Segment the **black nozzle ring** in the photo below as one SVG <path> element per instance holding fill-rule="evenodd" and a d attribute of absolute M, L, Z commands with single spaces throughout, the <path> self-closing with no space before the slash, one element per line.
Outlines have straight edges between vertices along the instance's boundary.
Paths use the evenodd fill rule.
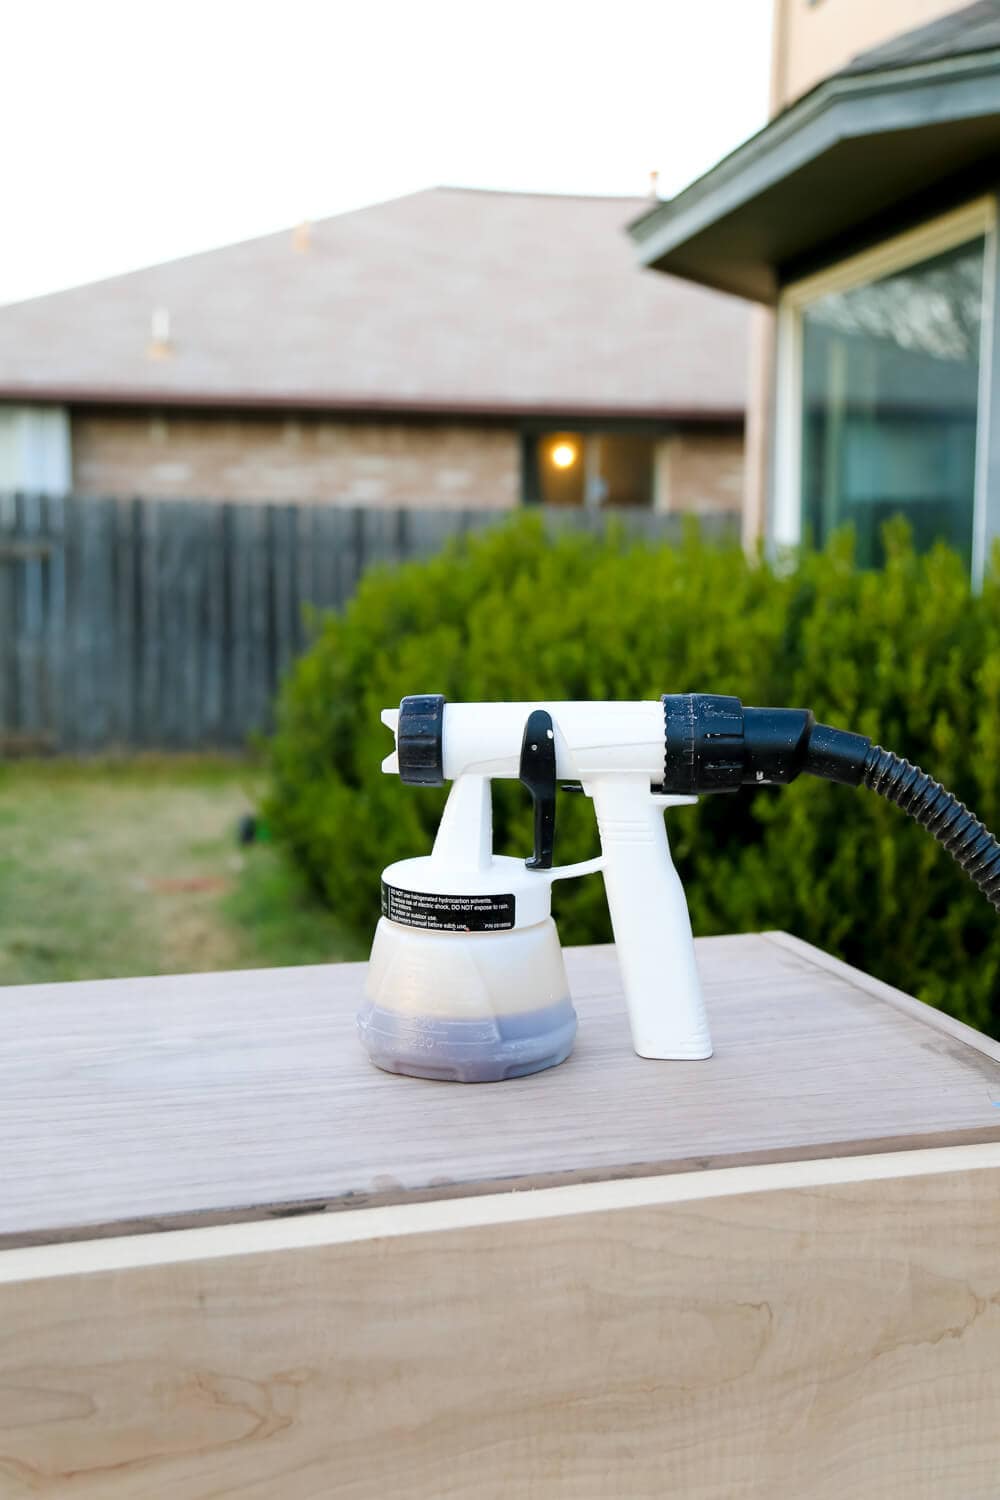
<path fill-rule="evenodd" d="M 397 757 L 400 780 L 408 784 L 440 786 L 444 783 L 443 762 L 443 727 L 445 698 L 438 694 L 406 696 L 401 701 L 396 732 Z"/>

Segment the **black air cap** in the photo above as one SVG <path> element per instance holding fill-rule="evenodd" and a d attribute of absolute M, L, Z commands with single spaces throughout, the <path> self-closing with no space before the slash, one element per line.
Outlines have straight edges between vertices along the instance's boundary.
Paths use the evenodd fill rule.
<path fill-rule="evenodd" d="M 442 785 L 444 781 L 443 766 L 443 722 L 445 698 L 439 695 L 409 695 L 401 701 L 396 733 L 397 756 L 400 780 L 411 785 Z"/>

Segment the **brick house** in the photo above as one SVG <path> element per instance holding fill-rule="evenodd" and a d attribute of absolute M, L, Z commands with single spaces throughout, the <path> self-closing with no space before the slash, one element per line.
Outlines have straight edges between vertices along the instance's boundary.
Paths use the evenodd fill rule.
<path fill-rule="evenodd" d="M 378 506 L 648 505 L 662 510 L 739 511 L 741 500 L 748 313 L 738 298 L 638 269 L 624 228 L 646 205 L 640 200 L 434 189 L 280 233 L 0 308 L 0 490 L 20 488 L 102 495 L 295 501 Z"/>

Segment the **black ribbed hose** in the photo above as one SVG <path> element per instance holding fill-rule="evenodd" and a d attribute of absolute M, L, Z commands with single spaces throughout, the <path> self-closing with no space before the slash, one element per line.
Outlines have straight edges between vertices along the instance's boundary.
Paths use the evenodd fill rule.
<path fill-rule="evenodd" d="M 1000 841 L 952 794 L 917 766 L 859 735 L 816 722 L 811 710 L 746 707 L 737 698 L 719 695 L 679 694 L 664 696 L 665 753 L 663 791 L 680 794 L 731 792 L 744 785 L 787 784 L 804 773 L 846 785 L 867 787 L 900 807 L 933 835 L 998 911 L 1000 907 Z"/>
<path fill-rule="evenodd" d="M 1000 912 L 1000 843 L 963 803 L 919 767 L 877 745 L 872 745 L 865 759 L 860 783 L 897 805 L 928 830 L 948 852 L 996 909 Z"/>

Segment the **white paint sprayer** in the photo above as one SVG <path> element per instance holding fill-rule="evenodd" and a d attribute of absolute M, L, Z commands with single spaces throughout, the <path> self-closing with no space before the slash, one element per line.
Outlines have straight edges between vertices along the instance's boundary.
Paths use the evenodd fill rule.
<path fill-rule="evenodd" d="M 669 853 L 663 809 L 696 801 L 699 793 L 737 790 L 741 785 L 791 782 L 801 771 L 850 785 L 866 785 L 901 805 L 936 835 L 991 900 L 1000 907 L 1000 844 L 956 799 L 920 770 L 858 735 L 817 723 L 808 709 L 744 708 L 736 697 L 677 693 L 655 701 L 448 703 L 439 695 L 411 696 L 381 715 L 397 741 L 382 767 L 413 786 L 453 783 L 431 854 L 391 864 L 382 875 L 382 913 L 374 939 L 358 1033 L 373 1062 L 387 1071 L 462 1082 L 493 1081 L 533 1073 L 562 1062 L 572 1049 L 577 1024 L 551 908 L 552 881 L 603 872 L 635 1052 L 643 1058 L 698 1061 L 712 1055 L 685 894 Z M 491 780 L 518 778 L 534 801 L 534 852 L 526 861 L 492 853 Z M 553 867 L 556 791 L 560 783 L 593 799 L 603 852 L 593 860 Z"/>

